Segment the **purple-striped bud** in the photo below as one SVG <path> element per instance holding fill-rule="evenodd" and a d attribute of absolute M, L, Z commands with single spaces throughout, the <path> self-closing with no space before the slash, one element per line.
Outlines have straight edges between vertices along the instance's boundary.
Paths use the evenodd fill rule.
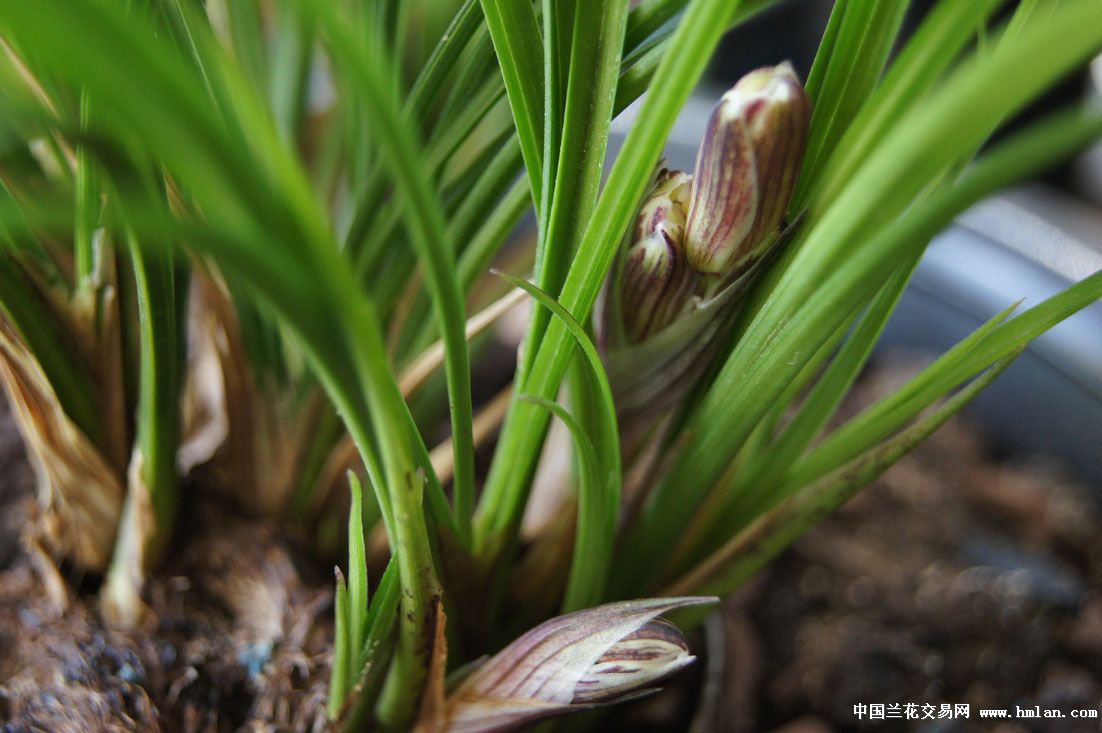
<path fill-rule="evenodd" d="M 654 187 L 643 204 L 637 217 L 632 243 L 625 256 L 621 281 L 621 311 L 624 333 L 630 342 L 637 342 L 665 327 L 682 311 L 692 292 L 695 278 L 687 263 L 682 245 L 693 179 L 683 172 L 663 170 L 658 174 Z"/>
<path fill-rule="evenodd" d="M 776 67 L 759 69 L 744 76 L 720 101 L 712 112 L 696 161 L 694 190 L 686 228 L 686 249 L 689 264 L 699 272 L 727 276 L 740 272 L 764 253 L 785 216 L 801 168 L 810 118 L 810 102 L 790 64 L 784 63 Z"/>
<path fill-rule="evenodd" d="M 648 688 L 694 661 L 681 632 L 658 616 L 675 609 L 710 603 L 717 599 L 688 597 L 629 601 L 604 605 L 554 618 L 529 631 L 470 674 L 447 699 L 445 716 L 448 733 L 485 733 L 511 730 L 544 718 L 621 700 Z"/>
<path fill-rule="evenodd" d="M 655 236 L 661 236 L 678 241 L 682 239 L 691 198 L 692 176 L 682 171 L 663 169 L 659 170 L 641 206 L 636 219 L 634 234 L 635 241 Z"/>
<path fill-rule="evenodd" d="M 612 645 L 576 684 L 572 703 L 595 703 L 614 700 L 639 689 L 641 682 L 660 680 L 691 664 L 695 658 L 690 652 L 684 636 L 674 625 L 662 618 L 655 618 Z"/>

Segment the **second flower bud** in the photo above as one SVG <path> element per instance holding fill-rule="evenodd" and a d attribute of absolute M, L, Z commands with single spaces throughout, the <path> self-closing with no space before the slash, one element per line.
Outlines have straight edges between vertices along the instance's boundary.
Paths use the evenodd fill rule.
<path fill-rule="evenodd" d="M 662 169 L 658 174 L 656 180 L 637 217 L 633 239 L 625 258 L 621 288 L 621 304 L 624 332 L 629 341 L 637 342 L 661 330 L 675 319 L 685 305 L 693 290 L 695 275 L 688 266 L 682 245 L 691 191 L 691 177 L 683 172 Z"/>

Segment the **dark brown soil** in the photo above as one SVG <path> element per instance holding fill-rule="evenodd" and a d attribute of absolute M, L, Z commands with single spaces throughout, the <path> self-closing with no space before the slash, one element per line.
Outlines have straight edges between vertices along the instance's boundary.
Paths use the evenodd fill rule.
<path fill-rule="evenodd" d="M 0 417 L 0 732 L 91 733 L 102 731 L 220 732 L 225 731 L 320 731 L 326 726 L 325 699 L 331 634 L 331 582 L 295 566 L 294 559 L 305 555 L 269 524 L 227 518 L 227 513 L 212 505 L 189 506 L 187 536 L 195 540 L 147 585 L 145 600 L 150 607 L 143 627 L 126 633 L 103 628 L 95 609 L 95 598 L 75 595 L 70 588 L 93 585 L 86 579 L 62 576 L 47 557 L 19 543 L 20 531 L 33 512 L 32 482 L 21 455 L 18 439 L 5 408 Z"/>
<path fill-rule="evenodd" d="M 698 705 L 693 733 L 784 730 L 788 733 L 861 730 L 971 731 L 1098 731 L 1099 724 L 979 725 L 978 707 L 1098 708 L 1102 695 L 1102 540 L 1097 505 L 1048 462 L 993 461 L 975 431 L 958 419 L 800 542 L 726 605 L 728 613 L 708 626 L 702 664 L 667 693 L 635 705 L 630 730 L 687 730 L 687 710 Z M 70 595 L 80 578 L 51 576 L 49 561 L 19 546 L 19 531 L 33 509 L 30 474 L 18 459 L 19 444 L 5 414 L 0 420 L 0 732 L 319 730 L 323 728 L 331 581 L 293 563 L 306 554 L 267 524 L 228 519 L 217 507 L 190 508 L 188 534 L 199 539 L 149 585 L 149 627 L 126 634 L 103 629 L 91 601 Z M 854 704 L 970 704 L 970 720 L 860 722 L 853 714 Z M 866 379 L 850 410 L 884 391 L 884 379 Z"/>

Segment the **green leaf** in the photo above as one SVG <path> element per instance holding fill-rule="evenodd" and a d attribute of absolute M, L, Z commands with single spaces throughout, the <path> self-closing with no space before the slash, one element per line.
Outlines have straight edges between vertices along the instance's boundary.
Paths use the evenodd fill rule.
<path fill-rule="evenodd" d="M 1085 279 L 1011 320 L 1005 321 L 1009 308 L 929 367 L 903 387 L 879 402 L 840 428 L 790 471 L 788 481 L 804 481 L 808 475 L 816 475 L 847 459 L 856 445 L 866 445 L 880 435 L 889 432 L 910 414 L 916 413 L 937 398 L 995 362 L 1018 350 L 1035 337 L 1081 309 L 1102 298 L 1102 271 Z"/>
<path fill-rule="evenodd" d="M 937 232 L 933 226 L 906 233 L 898 223 L 886 224 L 885 216 L 895 215 L 905 195 L 914 195 L 958 155 L 986 135 L 991 120 L 998 120 L 1102 41 L 1101 25 L 1090 26 L 1088 18 L 1102 15 L 1098 5 L 1069 3 L 1050 23 L 1035 26 L 1023 34 L 1021 43 L 963 68 L 924 108 L 898 125 L 801 243 L 783 276 L 771 290 L 770 305 L 762 308 L 718 380 L 711 406 L 701 410 L 701 420 L 715 414 L 720 425 L 729 424 L 733 406 L 719 395 L 732 390 L 752 394 L 747 375 L 761 375 L 778 385 L 788 382 L 777 377 L 790 369 L 777 367 L 786 357 L 776 339 L 777 324 L 797 323 L 801 330 L 813 320 L 820 333 L 828 332 L 827 318 L 836 323 L 844 310 L 808 300 L 829 287 L 840 293 L 861 286 L 861 279 L 875 272 L 872 259 L 865 249 L 894 238 L 916 242 Z M 923 213 L 937 215 L 943 223 L 964 204 L 1044 165 L 1096 135 L 1092 121 L 1081 119 L 1075 124 L 1061 125 L 1062 119 L 1036 133 L 974 171 L 968 181 L 936 202 L 923 205 Z M 1040 51 L 1054 44 L 1061 45 L 1061 58 Z M 802 355 L 808 352 L 809 342 L 789 341 Z M 766 363 L 758 349 L 767 345 L 773 355 Z M 887 253 L 875 265 L 883 269 L 894 257 Z M 1013 85 L 998 85 L 994 80 L 1011 77 L 1018 81 Z M 756 411 L 733 411 L 751 421 Z M 902 220 L 917 224 L 923 217 L 909 216 Z M 795 313 L 809 314 L 793 320 Z"/>
<path fill-rule="evenodd" d="M 463 51 L 483 26 L 481 6 L 479 0 L 464 0 L 416 78 L 406 104 L 407 114 L 412 120 L 423 121 L 427 118 L 432 101 L 436 98 L 454 69 Z"/>
<path fill-rule="evenodd" d="M 919 258 L 913 257 L 911 262 L 904 264 L 885 284 L 802 402 L 797 411 L 775 440 L 755 453 L 753 462 L 743 468 L 727 491 L 728 495 L 724 504 L 714 511 L 712 523 L 715 529 L 703 544 L 706 548 L 717 540 L 721 542 L 735 530 L 744 526 L 762 512 L 763 508 L 785 498 L 777 489 L 777 482 L 800 457 L 828 422 L 860 374 L 911 277 Z M 788 406 L 785 400 L 778 400 L 778 411 Z M 798 378 L 792 385 L 799 386 Z"/>
<path fill-rule="evenodd" d="M 587 318 L 596 296 L 658 161 L 672 125 L 735 10 L 732 3 L 719 0 L 697 0 L 691 4 L 655 74 L 651 94 L 645 99 L 637 122 L 627 136 L 583 236 L 558 300 L 577 320 Z M 513 534 L 527 498 L 530 478 L 546 429 L 548 416 L 531 404 L 513 404 L 506 419 L 484 491 L 478 529 L 484 542 L 491 534 Z M 523 391 L 547 399 L 553 398 L 566 371 L 572 348 L 570 332 L 559 321 L 550 322 L 530 372 L 524 376 Z"/>
<path fill-rule="evenodd" d="M 535 404 L 559 418 L 568 429 L 573 439 L 580 469 L 577 527 L 570 571 L 562 608 L 563 613 L 588 607 L 600 601 L 607 573 L 610 556 L 607 529 L 602 521 L 595 521 L 593 510 L 600 502 L 601 471 L 597 465 L 596 451 L 584 427 L 565 409 L 557 403 L 538 397 L 520 394 L 517 399 Z"/>
<path fill-rule="evenodd" d="M 602 598 L 610 562 L 621 493 L 621 470 L 619 432 L 611 388 L 598 352 L 580 324 L 556 301 L 536 286 L 522 279 L 499 273 L 509 283 L 526 291 L 539 303 L 548 309 L 568 331 L 582 354 L 590 393 L 598 397 L 594 408 L 596 428 L 592 439 L 578 422 L 555 402 L 539 396 L 521 395 L 517 398 L 542 408 L 559 417 L 570 430 L 578 447 L 582 470 L 575 549 L 563 607 L 564 613 L 597 604 Z"/>
<path fill-rule="evenodd" d="M 78 144 L 76 148 L 76 160 L 75 183 L 76 205 L 74 233 L 74 254 L 77 289 L 86 289 L 90 287 L 95 267 L 94 232 L 99 223 L 101 206 L 99 189 L 97 185 L 92 161 L 85 145 Z M 92 103 L 87 93 L 81 93 L 80 112 L 82 127 L 86 126 L 92 113 Z"/>
<path fill-rule="evenodd" d="M 542 197 L 542 162 L 544 99 L 543 63 L 543 42 L 536 13 L 530 0 L 481 0 L 484 14 L 498 59 L 508 96 L 527 172 L 534 205 L 539 208 Z"/>
<path fill-rule="evenodd" d="M 349 689 L 348 694 L 354 694 L 355 698 L 347 703 L 336 729 L 350 733 L 361 731 L 378 722 L 375 713 L 375 706 L 385 682 L 389 663 L 392 658 L 401 592 L 398 561 L 392 556 L 381 578 L 370 607 L 367 619 L 367 635 L 359 656 L 363 661 L 362 667 L 353 673 L 357 682 L 354 690 Z"/>
<path fill-rule="evenodd" d="M 299 129 L 305 109 L 306 97 L 315 39 L 313 24 L 295 0 L 278 0 L 279 20 L 273 41 L 268 50 L 267 65 L 270 69 L 268 91 L 272 114 L 282 138 L 291 146 L 297 143 Z"/>
<path fill-rule="evenodd" d="M 836 48 L 839 44 L 840 30 L 847 11 L 853 4 L 852 0 L 836 0 L 832 6 L 831 13 L 819 44 L 815 58 L 804 85 L 807 93 L 813 101 L 823 96 L 822 92 L 829 67 Z"/>
<path fill-rule="evenodd" d="M 474 498 L 474 459 L 470 367 L 465 334 L 465 307 L 455 270 L 454 256 L 447 234 L 443 212 L 412 135 L 404 125 L 395 100 L 388 94 L 385 71 L 388 67 L 383 58 L 369 56 L 369 47 L 358 44 L 333 12 L 319 14 L 340 62 L 348 64 L 363 90 L 359 100 L 372 115 L 380 154 L 403 197 L 405 219 L 415 247 L 424 265 L 436 315 L 442 330 L 455 462 L 453 494 L 460 542 L 469 543 Z M 321 3 L 316 3 L 318 9 L 328 7 Z"/>
<path fill-rule="evenodd" d="M 254 88 L 266 88 L 267 67 L 265 61 L 264 30 L 258 0 L 223 0 L 225 8 L 228 12 L 229 28 L 233 51 L 241 67 L 249 76 Z"/>
<path fill-rule="evenodd" d="M 187 291 L 176 280 L 187 272 L 178 267 L 170 253 L 152 253 L 142 251 L 135 237 L 128 237 L 134 268 L 139 329 L 140 362 L 139 393 L 137 408 L 137 447 L 142 456 L 143 489 L 148 489 L 156 518 L 155 537 L 151 538 L 154 548 L 160 549 L 173 529 L 178 504 L 176 457 L 181 419 L 179 397 L 183 379 L 181 368 L 184 362 L 180 350 L 183 335 L 178 333 L 177 325 L 183 322 L 182 315 L 185 304 L 176 302 L 177 294 Z"/>
<path fill-rule="evenodd" d="M 557 293 L 595 205 L 600 184 L 621 61 L 620 57 L 627 17 L 627 6 L 618 0 L 588 0 L 580 3 L 573 15 L 573 42 L 567 65 L 559 58 L 549 69 L 568 66 L 561 131 L 556 128 L 549 112 L 547 134 L 559 133 L 553 138 L 559 146 L 551 145 L 545 158 L 545 170 L 554 167 L 554 175 L 545 174 L 544 206 L 540 209 L 543 217 L 535 266 L 536 283 L 544 292 Z M 527 338 L 526 356 L 533 358 L 549 317 L 546 311 L 538 309 L 533 312 Z"/>
<path fill-rule="evenodd" d="M 562 139 L 568 80 L 571 68 L 571 48 L 575 30 L 574 23 L 577 0 L 541 0 L 543 36 L 543 115 L 541 187 L 542 200 L 537 207 L 541 214 L 539 228 L 541 234 L 537 249 L 537 264 L 542 260 L 540 250 L 544 245 L 542 234 L 545 230 L 557 175 L 560 143 Z"/>
<path fill-rule="evenodd" d="M 831 201 L 877 143 L 902 116 L 919 105 L 973 37 L 975 27 L 983 23 L 1005 0 L 977 0 L 973 2 L 941 2 L 936 5 L 893 63 L 883 81 L 871 95 L 836 146 L 816 186 L 822 192 L 812 191 L 809 195 Z"/>
<path fill-rule="evenodd" d="M 2 29 L 39 49 L 41 62 L 55 74 L 94 94 L 106 134 L 120 141 L 122 150 L 138 149 L 156 158 L 204 212 L 185 241 L 213 258 L 228 275 L 247 285 L 266 306 L 279 313 L 285 327 L 299 339 L 312 367 L 347 423 L 368 468 L 401 572 L 403 616 L 387 699 L 397 725 L 411 709 L 401 701 L 415 698 L 424 679 L 425 642 L 433 620 L 428 612 L 439 595 L 425 513 L 425 488 L 436 532 L 448 532 L 450 520 L 441 488 L 433 478 L 427 452 L 389 367 L 374 303 L 361 292 L 334 244 L 332 233 L 297 158 L 285 147 L 265 105 L 233 64 L 226 61 L 209 39 L 199 39 L 205 56 L 216 61 L 214 84 L 228 93 L 217 95 L 233 107 L 214 109 L 197 72 L 162 42 L 150 24 L 103 2 L 48 0 L 14 12 L 0 5 Z M 139 202 L 125 201 L 129 216 L 140 217 Z M 159 223 L 175 228 L 163 211 Z"/>
<path fill-rule="evenodd" d="M 625 51 L 641 46 L 647 40 L 681 12 L 687 4 L 687 0 L 643 0 L 632 10 L 625 36 L 624 43 Z"/>
<path fill-rule="evenodd" d="M 812 116 L 803 169 L 791 207 L 795 211 L 800 211 L 807 200 L 807 193 L 814 184 L 838 142 L 879 81 L 908 4 L 906 0 L 884 0 L 880 2 L 865 2 L 861 0 L 837 0 L 823 42 L 808 80 L 807 91 L 813 102 Z"/>
<path fill-rule="evenodd" d="M 925 440 L 951 417 L 969 403 L 1005 370 L 1013 360 L 1013 355 L 994 366 L 988 373 L 948 400 L 936 410 L 893 438 L 866 452 L 842 468 L 801 489 L 735 537 L 668 590 L 672 593 L 680 593 L 690 588 L 698 592 L 725 594 L 732 592 L 777 554 L 833 510 L 837 508 Z"/>
<path fill-rule="evenodd" d="M 400 220 L 401 208 L 380 205 L 385 195 L 385 176 L 380 173 L 369 180 L 363 208 L 357 215 L 346 238 L 346 247 L 356 261 L 358 272 L 365 272 L 375 268 L 395 235 L 396 226 Z M 451 158 L 473 135 L 487 115 L 492 114 L 504 91 L 490 79 L 463 108 L 460 114 L 447 119 L 434 129 L 422 157 L 429 163 L 433 176 L 439 180 Z M 478 171 L 474 159 L 456 171 L 457 176 Z M 510 172 L 510 178 L 521 168 L 519 157 Z M 516 144 L 510 140 L 502 148 L 509 148 Z M 483 177 L 491 175 L 489 170 L 481 172 Z"/>
<path fill-rule="evenodd" d="M 363 649 L 361 650 L 363 658 L 368 661 L 372 660 L 377 650 L 393 632 L 401 595 L 400 570 L 397 563 L 392 557 L 382 575 L 367 617 L 367 632 Z"/>
<path fill-rule="evenodd" d="M 494 209 L 490 216 L 471 237 L 470 243 L 465 249 L 459 260 L 458 272 L 464 291 L 469 292 L 479 276 L 483 273 L 508 237 L 514 230 L 530 207 L 530 198 L 527 181 L 521 179 L 513 185 Z"/>
<path fill-rule="evenodd" d="M 333 658 L 329 683 L 328 704 L 329 717 L 334 720 L 340 715 L 349 691 L 349 677 L 351 655 L 350 632 L 351 626 L 348 593 L 344 578 L 339 569 L 334 568 L 336 578 L 335 607 L 335 630 Z"/>
<path fill-rule="evenodd" d="M 357 673 L 365 660 L 359 657 L 364 645 L 369 604 L 368 589 L 368 574 L 365 537 L 363 520 L 364 512 L 362 487 L 359 479 L 351 470 L 347 474 L 347 479 L 351 493 L 351 504 L 348 523 L 348 619 L 349 623 L 348 644 L 352 652 L 350 658 L 353 671 Z"/>
<path fill-rule="evenodd" d="M 818 476 L 845 463 L 882 440 L 917 415 L 929 405 L 972 375 L 950 382 L 944 381 L 944 376 L 967 355 L 971 353 L 1018 307 L 1015 303 L 994 316 L 904 386 L 864 411 L 828 436 L 807 456 L 795 463 L 788 464 L 783 470 L 787 485 L 794 483 L 788 476 L 799 475 L 805 476 L 794 481 L 801 485 L 809 481 L 808 476 Z"/>

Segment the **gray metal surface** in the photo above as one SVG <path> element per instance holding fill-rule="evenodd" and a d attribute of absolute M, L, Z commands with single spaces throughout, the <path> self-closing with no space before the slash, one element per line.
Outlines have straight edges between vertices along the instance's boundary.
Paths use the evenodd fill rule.
<path fill-rule="evenodd" d="M 1102 484 L 1102 303 L 1095 303 L 1035 340 L 1028 350 L 976 400 L 969 410 L 996 440 L 1015 451 L 1047 453 L 1064 459 L 1092 484 Z M 984 233 L 958 223 L 934 240 L 888 327 L 879 348 L 902 347 L 940 353 L 954 345 L 991 316 L 1022 297 L 1025 309 L 1066 288 L 1070 280 Z"/>

